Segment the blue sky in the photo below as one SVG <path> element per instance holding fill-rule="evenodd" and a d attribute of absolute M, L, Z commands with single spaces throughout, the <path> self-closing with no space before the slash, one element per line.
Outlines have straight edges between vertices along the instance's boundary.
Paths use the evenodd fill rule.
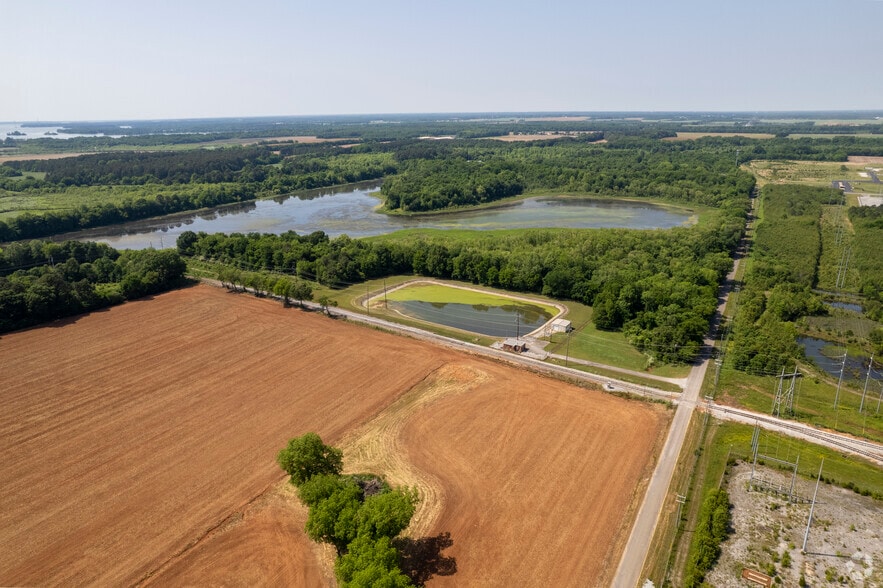
<path fill-rule="evenodd" d="M 457 0 L 443 2 L 385 1 L 242 1 L 0 0 L 0 120 L 88 120 L 316 114 L 494 111 L 750 110 L 883 109 L 883 2 L 876 0 L 673 0 L 666 2 L 643 0 L 542 2 Z"/>

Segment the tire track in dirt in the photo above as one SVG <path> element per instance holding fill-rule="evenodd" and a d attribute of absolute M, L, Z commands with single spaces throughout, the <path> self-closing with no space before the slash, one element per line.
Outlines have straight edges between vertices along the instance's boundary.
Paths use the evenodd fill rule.
<path fill-rule="evenodd" d="M 409 486 L 417 489 L 420 499 L 414 516 L 405 534 L 414 538 L 423 537 L 438 519 L 444 505 L 444 490 L 436 477 L 413 466 L 406 458 L 407 452 L 401 437 L 401 431 L 410 416 L 442 398 L 468 393 L 489 379 L 488 374 L 474 366 L 459 364 L 448 364 L 437 369 L 390 405 L 373 419 L 344 437 L 339 445 L 344 454 L 344 471 L 351 473 L 366 472 L 380 474 L 393 486 Z"/>

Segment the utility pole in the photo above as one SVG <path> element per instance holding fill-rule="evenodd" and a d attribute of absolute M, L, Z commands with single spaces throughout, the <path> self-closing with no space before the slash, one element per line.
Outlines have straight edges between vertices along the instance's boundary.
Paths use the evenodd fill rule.
<path fill-rule="evenodd" d="M 520 315 L 516 313 L 516 340 L 518 340 L 520 336 Z"/>
<path fill-rule="evenodd" d="M 847 355 L 847 351 L 845 349 L 841 361 L 841 368 L 839 376 L 838 383 L 835 395 L 834 406 L 832 407 L 836 410 L 838 406 L 839 396 L 842 384 L 843 376 L 845 368 L 845 364 Z"/>
<path fill-rule="evenodd" d="M 568 367 L 569 355 L 569 348 L 572 332 L 573 331 L 569 331 L 567 334 L 566 354 L 565 359 L 565 367 Z"/>
<path fill-rule="evenodd" d="M 387 295 L 387 291 L 385 278 L 383 279 L 384 297 L 384 308 L 388 310 Z"/>
<path fill-rule="evenodd" d="M 816 487 L 814 492 L 813 499 L 805 533 L 802 549 L 803 552 L 805 552 L 808 539 L 808 536 L 813 515 L 818 490 L 824 461 L 824 458 L 822 458 L 819 471 Z"/>
<path fill-rule="evenodd" d="M 862 412 L 868 385 L 872 367 L 873 363 L 873 354 L 871 354 L 869 361 L 868 369 L 862 395 L 859 412 Z"/>
<path fill-rule="evenodd" d="M 682 512 L 682 508 L 686 501 L 687 497 L 683 495 L 677 494 L 676 497 L 676 501 L 678 505 L 677 515 L 676 520 L 676 529 L 680 527 L 681 516 Z"/>
<path fill-rule="evenodd" d="M 370 316 L 370 295 L 369 286 L 367 282 L 366 283 L 366 293 L 365 304 L 368 316 L 369 314 Z"/>

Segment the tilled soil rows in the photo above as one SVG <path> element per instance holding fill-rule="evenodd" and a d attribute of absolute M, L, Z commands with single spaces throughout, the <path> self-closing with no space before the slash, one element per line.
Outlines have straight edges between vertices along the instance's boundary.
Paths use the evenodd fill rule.
<path fill-rule="evenodd" d="M 290 437 L 312 430 L 353 452 L 346 468 L 359 469 L 364 459 L 395 482 L 417 486 L 424 498 L 414 524 L 414 539 L 446 536 L 443 570 L 423 570 L 433 583 L 597 585 L 616 562 L 669 417 L 663 409 L 586 390 L 494 362 L 246 296 L 200 285 L 0 338 L 0 500 L 0 585 L 191 583 L 325 585 L 331 583 L 327 551 L 310 543 L 303 531 L 304 512 L 293 495 L 279 484 L 283 477 L 273 458 Z"/>

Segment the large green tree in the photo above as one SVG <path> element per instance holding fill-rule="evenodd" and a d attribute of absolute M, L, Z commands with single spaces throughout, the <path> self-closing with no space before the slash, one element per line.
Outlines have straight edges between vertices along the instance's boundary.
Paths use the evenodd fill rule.
<path fill-rule="evenodd" d="M 291 483 L 299 487 L 316 474 L 329 474 L 338 475 L 342 467 L 342 452 L 338 449 L 324 444 L 319 435 L 313 432 L 309 432 L 301 436 L 291 439 L 286 447 L 277 454 L 277 464 L 291 476 Z"/>

